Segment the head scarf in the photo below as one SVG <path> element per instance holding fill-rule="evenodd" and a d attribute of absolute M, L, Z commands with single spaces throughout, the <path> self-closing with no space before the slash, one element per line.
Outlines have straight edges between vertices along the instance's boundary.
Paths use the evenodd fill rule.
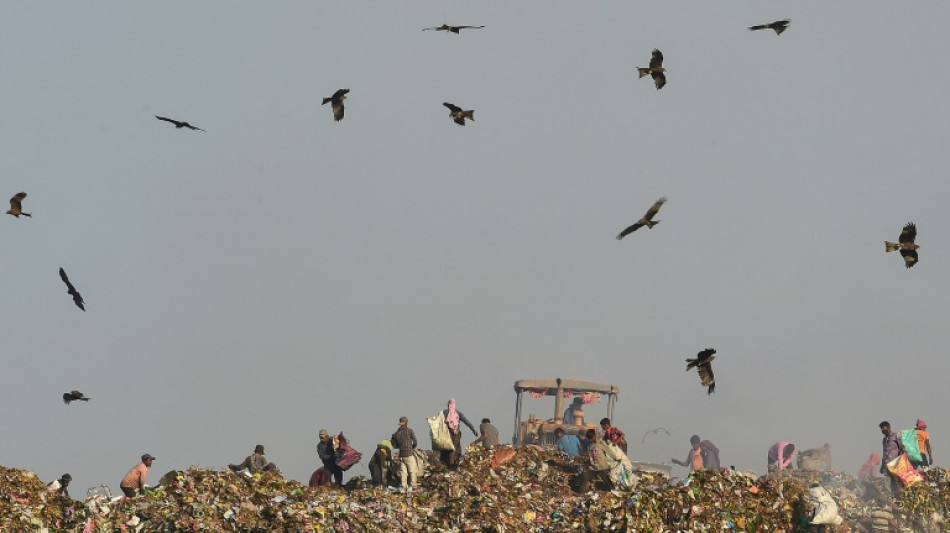
<path fill-rule="evenodd" d="M 447 412 L 445 419 L 448 426 L 453 433 L 459 433 L 459 423 L 460 421 L 458 412 L 456 409 L 456 402 L 454 398 L 451 398 L 448 403 L 448 407 Z"/>
<path fill-rule="evenodd" d="M 918 419 L 916 423 L 916 428 L 924 430 L 928 427 L 927 426 L 926 422 L 921 419 Z"/>

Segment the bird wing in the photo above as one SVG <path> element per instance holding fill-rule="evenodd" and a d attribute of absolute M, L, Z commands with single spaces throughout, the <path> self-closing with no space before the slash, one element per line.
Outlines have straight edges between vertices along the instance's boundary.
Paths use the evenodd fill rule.
<path fill-rule="evenodd" d="M 654 49 L 652 53 L 652 57 L 649 65 L 651 69 L 657 69 L 662 68 L 663 59 L 663 54 L 658 49 Z"/>
<path fill-rule="evenodd" d="M 777 35 L 780 35 L 788 26 L 790 22 L 790 19 L 786 19 L 784 20 L 776 21 L 768 25 L 770 27 L 775 31 Z"/>
<path fill-rule="evenodd" d="M 343 98 L 349 91 L 349 89 L 338 89 L 331 97 L 335 100 L 339 100 Z"/>
<path fill-rule="evenodd" d="M 762 24 L 758 25 L 750 26 L 748 29 L 752 31 L 767 29 L 769 28 L 769 24 Z"/>
<path fill-rule="evenodd" d="M 63 393 L 63 399 L 64 403 L 68 405 L 73 399 L 70 393 Z"/>
<path fill-rule="evenodd" d="M 644 220 L 651 220 L 659 211 L 662 205 L 667 201 L 667 197 L 662 197 L 657 200 L 648 210 L 643 217 Z"/>
<path fill-rule="evenodd" d="M 712 394 L 715 389 L 715 380 L 713 371 L 710 362 L 705 362 L 707 363 L 700 364 L 697 369 L 701 380 L 701 385 L 708 387 L 708 394 Z"/>
<path fill-rule="evenodd" d="M 656 71 L 652 71 L 651 75 L 654 81 L 655 86 L 657 90 L 661 89 L 665 86 L 666 82 L 666 75 L 662 72 Z"/>
<path fill-rule="evenodd" d="M 454 122 L 459 125 L 464 126 L 465 124 L 465 116 L 460 114 L 454 117 Z"/>
<path fill-rule="evenodd" d="M 443 105 L 449 109 L 454 113 L 459 113 L 463 111 L 461 108 L 453 104 L 444 101 Z"/>
<path fill-rule="evenodd" d="M 179 121 L 165 117 L 159 116 L 156 115 L 155 117 L 160 120 L 164 121 L 169 122 L 177 126 L 181 123 Z"/>
<path fill-rule="evenodd" d="M 918 252 L 915 250 L 905 250 L 903 249 L 899 251 L 904 259 L 906 268 L 910 268 L 914 266 L 918 260 Z"/>
<path fill-rule="evenodd" d="M 332 104 L 332 109 L 335 122 L 336 121 L 341 121 L 344 116 L 344 106 L 342 100 L 334 100 Z"/>
<path fill-rule="evenodd" d="M 478 26 L 466 25 L 462 25 L 464 26 L 458 26 L 454 27 L 455 30 L 466 29 L 480 29 L 485 27 L 484 25 Z"/>
<path fill-rule="evenodd" d="M 60 277 L 67 286 L 68 288 L 68 292 L 71 293 L 75 292 L 75 290 L 73 286 L 69 280 L 62 266 L 59 270 Z"/>
<path fill-rule="evenodd" d="M 644 225 L 644 224 L 639 221 L 631 225 L 626 228 L 619 234 L 615 237 L 619 240 L 623 239 L 626 236 L 635 231 Z"/>
<path fill-rule="evenodd" d="M 20 192 L 15 195 L 10 199 L 11 209 L 16 211 L 21 209 L 21 204 L 22 200 L 26 198 L 27 194 L 24 192 Z"/>
<path fill-rule="evenodd" d="M 915 238 L 917 233 L 915 224 L 911 222 L 905 225 L 899 237 L 899 243 L 914 243 Z"/>

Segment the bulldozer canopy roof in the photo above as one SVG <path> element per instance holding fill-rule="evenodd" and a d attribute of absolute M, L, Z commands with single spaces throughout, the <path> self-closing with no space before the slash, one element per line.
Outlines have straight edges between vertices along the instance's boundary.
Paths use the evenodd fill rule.
<path fill-rule="evenodd" d="M 567 379 L 561 378 L 561 385 L 562 390 L 574 393 L 594 392 L 615 395 L 619 393 L 619 388 L 610 384 L 591 382 L 572 379 Z M 544 391 L 546 395 L 555 395 L 558 388 L 557 379 L 551 378 L 549 379 L 538 379 L 520 380 L 515 382 L 514 386 L 515 392 L 530 391 L 537 392 Z"/>

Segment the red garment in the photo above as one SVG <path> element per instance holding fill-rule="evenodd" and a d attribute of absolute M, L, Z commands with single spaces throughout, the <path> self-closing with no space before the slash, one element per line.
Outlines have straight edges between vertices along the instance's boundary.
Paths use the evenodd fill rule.
<path fill-rule="evenodd" d="M 618 446 L 626 445 L 625 434 L 616 427 L 612 426 L 607 428 L 604 435 L 605 439 L 609 441 Z"/>
<path fill-rule="evenodd" d="M 872 453 L 867 461 L 862 466 L 859 472 L 859 477 L 866 478 L 875 477 L 878 470 L 878 466 L 881 459 L 880 455 L 876 453 Z"/>

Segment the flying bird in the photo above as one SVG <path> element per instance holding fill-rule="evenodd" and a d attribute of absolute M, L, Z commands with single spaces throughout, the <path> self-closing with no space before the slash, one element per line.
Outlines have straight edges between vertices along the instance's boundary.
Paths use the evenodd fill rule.
<path fill-rule="evenodd" d="M 662 65 L 663 61 L 663 54 L 657 49 L 653 49 L 652 56 L 648 67 L 638 67 L 639 77 L 641 78 L 647 75 L 651 75 L 655 84 L 657 90 L 661 89 L 666 84 L 665 69 Z"/>
<path fill-rule="evenodd" d="M 914 242 L 917 234 L 916 227 L 913 222 L 909 222 L 904 226 L 897 243 L 885 241 L 885 251 L 888 252 L 899 250 L 904 259 L 906 268 L 911 268 L 918 262 L 918 254 L 916 250 L 920 247 Z"/>
<path fill-rule="evenodd" d="M 450 110 L 450 116 L 456 124 L 463 126 L 465 125 L 465 118 L 474 121 L 474 110 L 465 110 L 453 104 L 446 102 L 442 104 Z"/>
<path fill-rule="evenodd" d="M 85 311 L 83 298 L 82 297 L 69 280 L 62 266 L 59 270 L 60 277 L 67 286 L 68 290 L 68 294 L 71 295 L 76 306 Z"/>
<path fill-rule="evenodd" d="M 176 129 L 187 128 L 192 130 L 207 131 L 200 128 L 192 126 L 188 122 L 175 120 L 174 119 L 158 116 L 154 116 L 159 120 L 169 122 L 175 125 Z"/>
<path fill-rule="evenodd" d="M 331 97 L 323 98 L 321 106 L 331 102 L 332 111 L 335 121 L 341 121 L 344 117 L 344 106 L 343 102 L 346 98 L 347 93 L 351 90 L 348 89 L 338 89 Z"/>
<path fill-rule="evenodd" d="M 716 350 L 712 348 L 707 348 L 698 353 L 696 358 L 687 358 L 687 371 L 695 367 L 700 375 L 702 385 L 708 387 L 707 394 L 711 394 L 715 392 L 715 381 L 714 374 L 711 367 L 711 363 L 715 358 Z"/>
<path fill-rule="evenodd" d="M 775 31 L 776 35 L 779 35 L 786 30 L 790 22 L 790 19 L 786 19 L 782 20 L 764 24 L 751 26 L 747 29 L 754 31 L 758 30 L 771 29 Z"/>
<path fill-rule="evenodd" d="M 90 398 L 86 397 L 82 392 L 75 390 L 63 394 L 63 399 L 64 403 L 68 405 L 73 401 L 81 401 L 88 402 Z"/>
<path fill-rule="evenodd" d="M 480 29 L 485 27 L 484 25 L 478 26 L 463 25 L 461 26 L 451 26 L 447 24 L 443 24 L 443 25 L 436 27 L 423 28 L 422 32 L 423 31 L 431 30 L 440 31 L 447 31 L 452 33 L 459 34 L 461 29 Z"/>
<path fill-rule="evenodd" d="M 660 220 L 652 220 L 653 218 L 658 212 L 663 204 L 667 201 L 667 197 L 661 197 L 649 208 L 642 218 L 632 225 L 624 229 L 616 238 L 620 240 L 629 234 L 644 226 L 651 228 L 660 222 Z"/>
<path fill-rule="evenodd" d="M 21 215 L 29 217 L 33 217 L 30 213 L 22 212 L 22 200 L 26 198 L 27 194 L 25 192 L 21 192 L 14 195 L 10 200 L 11 209 L 6 212 L 6 214 L 14 215 L 17 219 Z"/>
<path fill-rule="evenodd" d="M 670 432 L 664 428 L 660 427 L 661 428 L 656 428 L 645 432 L 642 439 L 641 440 L 641 444 L 643 444 L 648 434 L 655 434 L 660 431 L 663 431 L 666 435 L 670 435 Z"/>

